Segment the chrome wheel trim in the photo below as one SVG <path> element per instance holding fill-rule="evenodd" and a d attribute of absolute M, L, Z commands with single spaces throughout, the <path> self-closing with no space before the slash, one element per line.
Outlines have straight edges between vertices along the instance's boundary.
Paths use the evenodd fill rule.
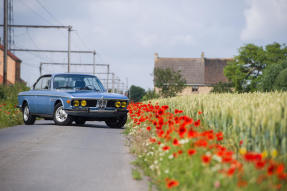
<path fill-rule="evenodd" d="M 29 117 L 29 112 L 30 114 L 28 106 L 25 106 L 23 113 L 24 122 L 25 121 L 27 121 Z"/>
<path fill-rule="evenodd" d="M 55 117 L 57 121 L 62 123 L 62 121 L 63 123 L 66 119 L 67 121 L 68 115 L 63 108 L 63 106 L 61 106 L 58 108 L 57 109 L 55 113 Z"/>

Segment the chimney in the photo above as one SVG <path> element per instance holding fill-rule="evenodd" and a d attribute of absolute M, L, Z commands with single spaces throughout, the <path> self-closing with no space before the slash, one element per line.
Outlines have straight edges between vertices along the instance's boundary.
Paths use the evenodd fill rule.
<path fill-rule="evenodd" d="M 159 57 L 159 54 L 158 53 L 154 53 L 154 58 L 156 61 Z"/>
<path fill-rule="evenodd" d="M 159 56 L 158 53 L 154 53 L 154 60 L 155 66 L 156 66 L 159 60 Z"/>
<path fill-rule="evenodd" d="M 203 73 L 201 81 L 204 83 L 205 83 L 205 56 L 203 51 L 202 50 L 201 57 L 201 70 Z"/>
<path fill-rule="evenodd" d="M 205 54 L 204 54 L 203 50 L 201 54 L 201 59 L 204 59 Z"/>

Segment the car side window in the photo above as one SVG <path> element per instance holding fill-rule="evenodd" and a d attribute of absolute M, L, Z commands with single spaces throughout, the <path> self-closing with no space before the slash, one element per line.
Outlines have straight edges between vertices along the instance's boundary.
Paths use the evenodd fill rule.
<path fill-rule="evenodd" d="M 51 80 L 51 77 L 47 76 L 45 77 L 43 77 L 35 84 L 34 89 L 37 90 L 46 90 L 50 89 L 51 83 L 50 84 Z"/>

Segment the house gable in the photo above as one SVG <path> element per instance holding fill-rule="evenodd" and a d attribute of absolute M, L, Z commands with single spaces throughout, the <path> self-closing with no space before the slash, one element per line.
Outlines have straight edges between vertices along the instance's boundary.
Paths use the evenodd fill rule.
<path fill-rule="evenodd" d="M 205 58 L 203 52 L 201 58 L 167 58 L 159 57 L 157 53 L 155 53 L 155 68 L 170 68 L 175 71 L 180 71 L 182 75 L 186 80 L 186 84 L 189 85 L 207 86 L 221 82 L 228 82 L 227 78 L 224 76 L 223 71 L 224 68 L 227 64 L 227 62 L 232 60 L 232 58 Z"/>

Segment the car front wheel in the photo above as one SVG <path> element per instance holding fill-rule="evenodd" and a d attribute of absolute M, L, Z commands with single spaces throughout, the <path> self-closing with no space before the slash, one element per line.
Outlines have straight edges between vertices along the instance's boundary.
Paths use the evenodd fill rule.
<path fill-rule="evenodd" d="M 69 125 L 71 124 L 73 120 L 72 117 L 67 114 L 63 107 L 61 103 L 58 103 L 55 107 L 54 111 L 54 115 L 53 119 L 55 123 L 55 124 L 60 125 Z"/>
<path fill-rule="evenodd" d="M 111 119 L 109 119 L 105 121 L 106 125 L 110 127 L 111 128 L 120 128 L 124 127 L 125 124 L 127 120 L 127 116 L 126 114 L 122 116 L 117 118 Z"/>
<path fill-rule="evenodd" d="M 25 104 L 23 108 L 23 120 L 26 125 L 30 125 L 34 124 L 36 117 L 31 114 L 30 111 L 28 104 Z"/>

